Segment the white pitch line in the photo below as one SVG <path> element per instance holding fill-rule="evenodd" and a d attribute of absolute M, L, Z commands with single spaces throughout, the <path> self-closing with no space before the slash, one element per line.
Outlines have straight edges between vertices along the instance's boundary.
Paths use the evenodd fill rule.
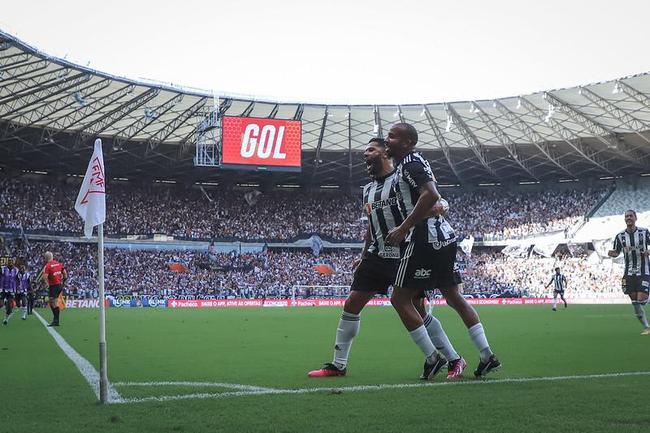
<path fill-rule="evenodd" d="M 88 383 L 98 399 L 100 398 L 100 377 L 98 372 L 90 362 L 84 358 L 70 346 L 60 334 L 52 327 L 48 327 L 48 324 L 38 312 L 34 311 L 34 313 L 61 349 L 74 364 Z M 113 386 L 109 382 L 108 387 L 108 403 L 121 403 L 123 399 Z"/>
<path fill-rule="evenodd" d="M 441 382 L 430 382 L 406 384 L 391 384 L 363 385 L 344 387 L 332 387 L 289 389 L 278 389 L 224 392 L 225 393 L 200 393 L 166 396 L 156 396 L 137 398 L 124 398 L 120 401 L 114 403 L 138 403 L 154 401 L 158 402 L 194 399 L 218 399 L 232 397 L 263 395 L 273 395 L 294 394 L 352 392 L 369 391 L 376 391 L 390 389 L 402 389 L 432 387 L 502 384 L 557 381 L 568 380 L 580 380 L 614 378 L 634 376 L 650 376 L 650 372 L 631 372 L 600 374 L 516 378 L 488 380 L 472 380 Z"/>
<path fill-rule="evenodd" d="M 169 386 L 177 386 L 182 387 L 186 386 L 191 387 L 218 387 L 230 389 L 253 391 L 274 391 L 278 389 L 250 385 L 229 383 L 209 382 L 171 381 L 161 381 L 157 382 L 117 382 L 113 383 L 113 386 L 118 387 L 146 387 Z"/>

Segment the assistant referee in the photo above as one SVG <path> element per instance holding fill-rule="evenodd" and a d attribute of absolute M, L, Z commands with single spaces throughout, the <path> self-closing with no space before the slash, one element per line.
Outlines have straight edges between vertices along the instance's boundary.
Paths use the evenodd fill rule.
<path fill-rule="evenodd" d="M 60 310 L 57 305 L 57 300 L 63 289 L 63 285 L 68 276 L 63 264 L 55 260 L 52 253 L 48 251 L 44 253 L 43 257 L 45 262 L 45 265 L 43 269 L 42 278 L 47 284 L 49 289 L 49 304 L 53 314 L 53 320 L 49 326 L 59 326 L 59 322 Z"/>

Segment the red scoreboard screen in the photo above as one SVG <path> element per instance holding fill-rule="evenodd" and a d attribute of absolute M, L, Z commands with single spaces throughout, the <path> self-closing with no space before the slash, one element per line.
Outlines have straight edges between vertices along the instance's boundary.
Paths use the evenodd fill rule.
<path fill-rule="evenodd" d="M 301 166 L 301 143 L 302 133 L 300 121 L 225 116 L 222 120 L 222 159 L 221 164 L 227 168 L 251 168 L 299 171 Z"/>

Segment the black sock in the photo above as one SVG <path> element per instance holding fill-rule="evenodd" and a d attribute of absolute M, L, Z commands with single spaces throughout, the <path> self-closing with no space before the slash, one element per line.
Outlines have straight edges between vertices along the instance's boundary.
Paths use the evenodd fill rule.
<path fill-rule="evenodd" d="M 53 322 L 55 323 L 59 323 L 59 317 L 60 309 L 57 307 L 56 307 L 54 308 L 53 309 L 54 318 Z"/>

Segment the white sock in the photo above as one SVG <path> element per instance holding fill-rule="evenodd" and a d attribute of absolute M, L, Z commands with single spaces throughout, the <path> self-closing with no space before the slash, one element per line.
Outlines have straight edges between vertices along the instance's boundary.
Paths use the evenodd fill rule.
<path fill-rule="evenodd" d="M 426 328 L 431 340 L 438 351 L 449 361 L 455 360 L 460 358 L 459 354 L 456 352 L 444 330 L 439 320 L 428 313 L 424 320 L 424 325 Z"/>
<path fill-rule="evenodd" d="M 553 301 L 553 307 L 551 308 L 556 309 L 557 303 L 557 298 L 554 298 Z"/>
<path fill-rule="evenodd" d="M 360 324 L 360 315 L 356 314 L 348 313 L 344 311 L 341 316 L 337 330 L 335 342 L 335 351 L 333 363 L 340 369 L 346 368 L 349 354 L 354 337 L 359 334 Z"/>
<path fill-rule="evenodd" d="M 22 315 L 22 316 L 24 319 L 27 315 L 27 307 L 21 307 Z"/>
<path fill-rule="evenodd" d="M 469 328 L 469 335 L 473 343 L 480 352 L 480 357 L 483 362 L 487 361 L 493 353 L 490 348 L 482 325 L 481 323 L 478 323 Z"/>
<path fill-rule="evenodd" d="M 13 313 L 11 314 L 5 314 L 5 318 L 4 321 L 7 322 L 9 321 Z"/>
<path fill-rule="evenodd" d="M 420 349 L 424 354 L 428 361 L 433 361 L 437 352 L 435 347 L 430 338 L 424 325 L 423 325 L 408 333 L 411 337 L 415 343 Z"/>
<path fill-rule="evenodd" d="M 633 301 L 632 304 L 634 308 L 635 312 L 636 315 L 639 320 L 644 328 L 649 328 L 650 326 L 648 323 L 645 311 L 643 307 L 644 303 Z"/>

